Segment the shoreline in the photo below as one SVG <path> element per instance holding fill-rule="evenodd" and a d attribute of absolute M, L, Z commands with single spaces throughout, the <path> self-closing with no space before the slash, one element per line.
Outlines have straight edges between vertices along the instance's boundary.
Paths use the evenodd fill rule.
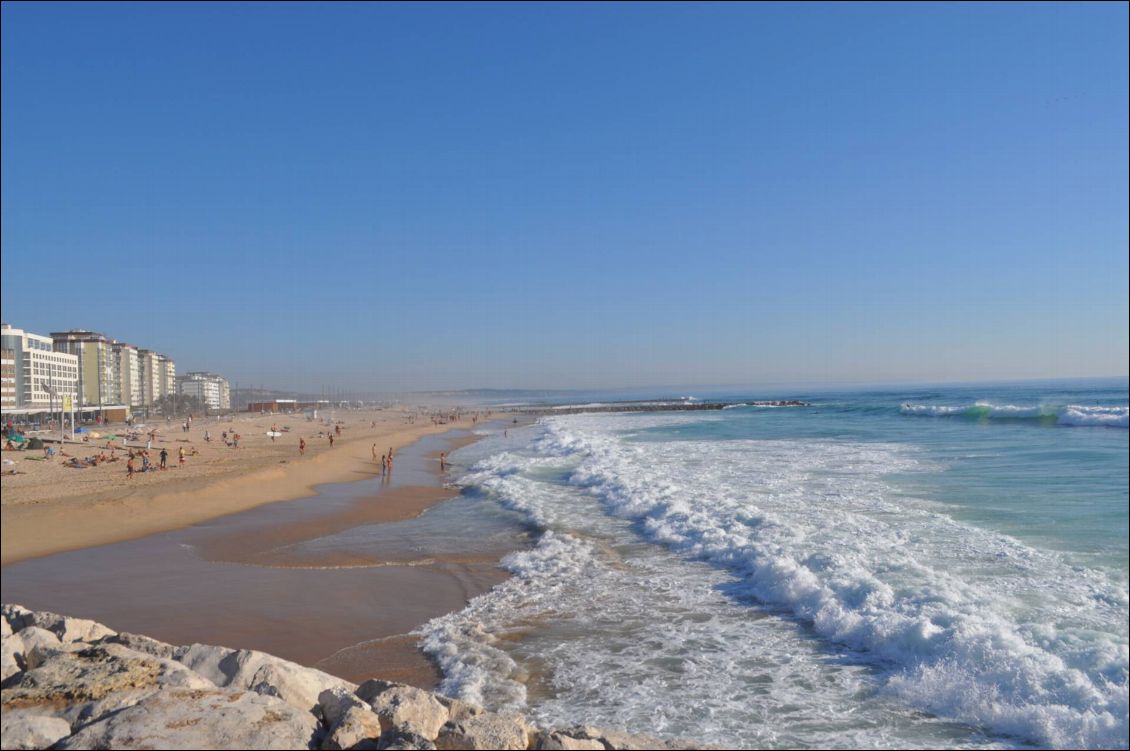
<path fill-rule="evenodd" d="M 169 449 L 175 466 L 177 443 L 188 443 L 204 456 L 199 462 L 194 455 L 186 466 L 129 480 L 125 479 L 125 462 L 83 470 L 65 469 L 58 463 L 53 466 L 27 465 L 34 478 L 5 477 L 0 512 L 0 566 L 59 553 L 130 540 L 183 528 L 267 504 L 316 496 L 317 486 L 381 475 L 371 458 L 370 443 L 398 451 L 427 436 L 475 425 L 469 417 L 441 424 L 406 424 L 407 410 L 343 412 L 344 430 L 332 449 L 317 432 L 319 424 L 302 423 L 278 444 L 263 437 L 271 423 L 302 421 L 302 417 L 241 416 L 239 421 L 218 421 L 195 425 L 185 438 L 160 438 L 153 450 Z M 196 445 L 205 430 L 218 434 L 232 425 L 248 434 L 238 450 L 212 444 Z M 76 456 L 93 455 L 104 449 L 97 445 L 66 447 Z M 306 456 L 299 457 L 296 443 L 299 435 L 307 441 Z M 5 460 L 13 453 L 3 452 Z"/>
<path fill-rule="evenodd" d="M 427 434 L 398 452 L 394 476 L 384 481 L 370 463 L 361 473 L 363 478 L 319 485 L 313 496 L 264 504 L 203 523 L 115 543 L 33 558 L 3 567 L 5 595 L 37 608 L 71 613 L 174 642 L 205 642 L 266 651 L 356 682 L 375 677 L 434 689 L 442 678 L 433 662 L 420 652 L 412 631 L 432 618 L 459 610 L 472 598 L 506 578 L 497 560 L 512 548 L 484 548 L 481 541 L 468 541 L 453 548 L 442 532 L 454 529 L 449 512 L 427 513 L 459 498 L 458 491 L 444 486 L 437 455 L 480 439 L 454 424 L 428 426 Z M 310 638 L 309 624 L 320 623 L 317 638 Z"/>

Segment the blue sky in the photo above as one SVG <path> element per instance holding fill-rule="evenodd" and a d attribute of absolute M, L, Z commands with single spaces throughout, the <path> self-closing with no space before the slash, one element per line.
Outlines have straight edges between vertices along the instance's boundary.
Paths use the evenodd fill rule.
<path fill-rule="evenodd" d="M 182 369 L 211 369 L 239 381 L 288 388 L 620 387 L 641 385 L 931 381 L 1121 375 L 1128 370 L 1128 17 L 1126 4 L 874 5 L 367 5 L 5 5 L 2 12 L 2 314 L 5 322 L 38 332 L 81 327 L 170 353 Z"/>

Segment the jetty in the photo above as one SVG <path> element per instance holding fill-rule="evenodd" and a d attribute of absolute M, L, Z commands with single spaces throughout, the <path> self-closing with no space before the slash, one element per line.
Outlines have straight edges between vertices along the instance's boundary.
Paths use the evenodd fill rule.
<path fill-rule="evenodd" d="M 648 412 L 701 411 L 713 411 L 729 408 L 752 407 L 809 407 L 810 403 L 798 400 L 753 401 L 745 402 L 690 402 L 689 401 L 633 401 L 580 405 L 561 405 L 553 406 L 539 405 L 512 408 L 510 411 L 532 416 L 569 415 L 587 413 Z"/>

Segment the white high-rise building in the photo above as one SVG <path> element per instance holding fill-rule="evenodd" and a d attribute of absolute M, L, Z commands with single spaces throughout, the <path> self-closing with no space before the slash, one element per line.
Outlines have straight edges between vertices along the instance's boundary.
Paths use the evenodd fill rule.
<path fill-rule="evenodd" d="M 51 337 L 34 334 L 3 323 L 0 327 L 0 349 L 10 352 L 12 357 L 15 386 L 15 408 L 20 409 L 46 408 L 60 405 L 62 396 L 70 396 L 78 408 L 79 385 L 79 364 L 77 355 L 55 351 Z M 56 396 L 50 395 L 53 389 Z"/>
<path fill-rule="evenodd" d="M 165 355 L 159 355 L 159 365 L 161 380 L 161 395 L 163 396 L 176 394 L 176 373 L 174 360 Z"/>
<path fill-rule="evenodd" d="M 16 370 L 16 364 L 15 353 L 6 346 L 0 351 L 0 406 L 4 409 L 13 409 L 17 407 Z"/>
<path fill-rule="evenodd" d="M 163 369 L 161 365 L 159 353 L 145 349 L 138 349 L 141 395 L 142 405 L 149 406 L 154 404 L 162 397 Z"/>
<path fill-rule="evenodd" d="M 133 407 L 143 406 L 141 379 L 141 367 L 137 348 L 132 345 L 122 342 L 114 342 L 112 346 L 118 385 L 118 396 L 120 403 Z"/>
<path fill-rule="evenodd" d="M 207 372 L 190 372 L 177 378 L 178 392 L 182 395 L 195 397 L 205 404 L 209 409 L 230 409 L 230 390 L 228 381 L 221 376 Z"/>

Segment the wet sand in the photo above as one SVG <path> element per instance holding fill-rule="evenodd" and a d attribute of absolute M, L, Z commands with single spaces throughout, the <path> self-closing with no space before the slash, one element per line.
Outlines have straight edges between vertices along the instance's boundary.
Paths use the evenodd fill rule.
<path fill-rule="evenodd" d="M 398 450 L 426 435 L 446 432 L 452 427 L 472 427 L 468 413 L 456 425 L 436 425 L 412 407 L 383 410 L 346 411 L 324 416 L 342 430 L 331 447 L 329 426 L 294 415 L 237 415 L 196 420 L 187 432 L 172 423 L 154 422 L 140 428 L 130 448 L 144 448 L 149 430 L 157 430 L 150 458 L 156 466 L 161 449 L 169 451 L 169 470 L 140 473 L 127 480 L 125 452 L 118 441 L 110 440 L 111 431 L 124 432 L 124 425 L 112 426 L 90 433 L 91 442 L 62 446 L 64 455 L 47 461 L 39 451 L 3 452 L 4 467 L 20 474 L 4 475 L 0 517 L 0 561 L 7 564 L 33 557 L 131 539 L 175 529 L 273 502 L 312 496 L 315 486 L 373 475 L 372 451 L 385 452 L 390 445 Z M 113 459 L 94 467 L 76 470 L 65 465 L 63 457 L 91 458 L 101 454 Z M 242 434 L 237 448 L 224 441 L 223 432 Z M 286 433 L 275 441 L 265 432 L 275 427 Z M 305 455 L 299 455 L 299 438 L 307 440 Z M 177 460 L 181 448 L 189 453 L 183 465 Z"/>
<path fill-rule="evenodd" d="M 373 676 L 433 689 L 439 676 L 407 633 L 433 617 L 462 608 L 468 600 L 506 578 L 497 563 L 502 555 L 527 543 L 520 525 L 493 521 L 484 534 L 466 535 L 452 498 L 456 491 L 442 486 L 437 455 L 475 438 L 463 430 L 428 437 L 398 452 L 392 478 L 381 478 L 378 465 L 365 480 L 319 487 L 315 497 L 269 504 L 181 529 L 114 544 L 61 553 L 2 567 L 3 600 L 100 621 L 115 629 L 142 633 L 173 643 L 206 643 L 261 650 L 359 682 Z"/>

